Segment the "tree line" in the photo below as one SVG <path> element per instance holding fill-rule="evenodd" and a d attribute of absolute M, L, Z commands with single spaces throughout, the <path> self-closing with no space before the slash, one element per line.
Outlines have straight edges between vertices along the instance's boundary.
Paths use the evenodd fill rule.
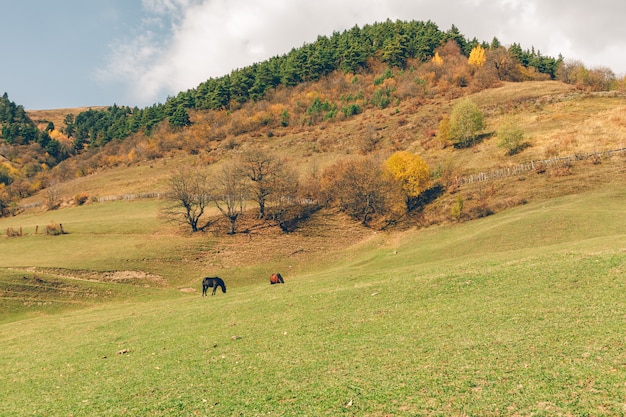
<path fill-rule="evenodd" d="M 50 137 L 49 133 L 55 126 L 49 126 L 42 132 L 28 116 L 22 105 L 18 105 L 10 100 L 6 91 L 0 98 L 0 120 L 1 132 L 0 137 L 5 144 L 17 146 L 35 144 L 39 145 L 44 153 L 51 158 L 47 162 L 53 165 L 59 161 L 65 156 L 58 141 Z"/>

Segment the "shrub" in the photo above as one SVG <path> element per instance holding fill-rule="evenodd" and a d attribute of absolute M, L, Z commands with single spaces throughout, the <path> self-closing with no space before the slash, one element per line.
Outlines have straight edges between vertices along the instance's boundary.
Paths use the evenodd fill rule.
<path fill-rule="evenodd" d="M 60 235 L 65 233 L 61 224 L 53 223 L 51 223 L 46 226 L 46 235 L 50 235 L 55 236 Z"/>
<path fill-rule="evenodd" d="M 523 139 L 524 135 L 522 130 L 516 125 L 512 122 L 508 121 L 498 130 L 498 134 L 499 140 L 498 146 L 506 150 L 508 155 L 514 155 L 520 152 L 524 148 Z"/>
<path fill-rule="evenodd" d="M 355 115 L 359 114 L 363 111 L 362 110 L 360 106 L 356 104 L 350 104 L 341 108 L 343 109 L 341 109 L 342 112 L 346 118 Z"/>
<path fill-rule="evenodd" d="M 379 85 L 383 84 L 386 79 L 393 78 L 393 73 L 390 68 L 387 68 L 381 76 L 380 76 L 375 79 L 374 80 L 374 85 L 378 86 Z"/>
<path fill-rule="evenodd" d="M 19 237 L 23 236 L 22 228 L 20 226 L 19 230 L 16 230 L 10 227 L 8 227 L 6 233 L 7 237 Z"/>
<path fill-rule="evenodd" d="M 456 220 L 459 220 L 463 211 L 463 204 L 464 202 L 462 196 L 459 194 L 450 209 L 451 216 Z"/>
<path fill-rule="evenodd" d="M 388 88 L 382 87 L 384 88 L 377 89 L 374 93 L 373 97 L 371 101 L 373 105 L 381 108 L 382 109 L 386 108 L 391 102 L 391 96 L 392 90 Z"/>
<path fill-rule="evenodd" d="M 85 193 L 79 193 L 78 195 L 77 193 L 74 197 L 75 204 L 79 206 L 85 204 L 89 199 L 89 195 L 88 195 Z"/>

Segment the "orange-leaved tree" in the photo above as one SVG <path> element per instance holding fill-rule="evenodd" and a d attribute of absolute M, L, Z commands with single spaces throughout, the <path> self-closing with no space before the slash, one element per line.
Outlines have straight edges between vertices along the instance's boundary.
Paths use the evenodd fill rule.
<path fill-rule="evenodd" d="M 399 187 L 405 198 L 406 208 L 408 212 L 415 208 L 420 194 L 427 190 L 430 185 L 430 171 L 428 166 L 424 160 L 418 155 L 408 151 L 399 151 L 392 154 L 385 162 L 384 166 L 386 174 L 390 176 Z"/>
<path fill-rule="evenodd" d="M 326 168 L 323 173 L 320 182 L 320 190 L 322 198 L 326 204 L 333 204 L 353 218 L 357 219 L 364 225 L 368 225 L 373 218 L 383 216 L 388 212 L 390 201 L 390 192 L 392 188 L 382 173 L 382 168 L 379 160 L 371 155 L 363 157 L 353 158 L 341 160 Z"/>

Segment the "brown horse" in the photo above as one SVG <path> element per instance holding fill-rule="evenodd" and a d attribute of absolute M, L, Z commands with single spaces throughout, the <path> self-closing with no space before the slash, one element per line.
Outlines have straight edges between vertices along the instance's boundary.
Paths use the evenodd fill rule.
<path fill-rule="evenodd" d="M 223 293 L 226 293 L 226 286 L 224 282 L 221 278 L 217 277 L 205 277 L 202 282 L 202 286 L 203 288 L 202 292 L 202 296 L 206 296 L 208 288 L 211 287 L 213 288 L 212 295 L 215 295 L 217 287 L 221 287 Z"/>
<path fill-rule="evenodd" d="M 283 278 L 280 273 L 275 273 L 270 276 L 270 284 L 272 285 L 281 283 L 282 285 L 284 282 Z"/>

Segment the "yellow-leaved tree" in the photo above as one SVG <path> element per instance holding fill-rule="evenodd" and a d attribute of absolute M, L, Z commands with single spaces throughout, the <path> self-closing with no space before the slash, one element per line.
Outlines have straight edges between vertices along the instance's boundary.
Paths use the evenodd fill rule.
<path fill-rule="evenodd" d="M 432 59 L 432 62 L 437 65 L 440 66 L 444 65 L 443 64 L 443 60 L 441 56 L 440 57 L 439 52 L 436 52 Z"/>
<path fill-rule="evenodd" d="M 420 194 L 427 190 L 430 185 L 430 173 L 429 168 L 425 161 L 418 155 L 408 151 L 399 151 L 394 153 L 386 160 L 384 165 L 385 171 L 399 187 L 405 198 L 406 207 L 407 211 L 411 211 L 415 208 Z"/>
<path fill-rule="evenodd" d="M 468 60 L 468 64 L 478 67 L 482 67 L 486 61 L 486 56 L 485 49 L 480 45 L 476 45 L 471 51 Z"/>

